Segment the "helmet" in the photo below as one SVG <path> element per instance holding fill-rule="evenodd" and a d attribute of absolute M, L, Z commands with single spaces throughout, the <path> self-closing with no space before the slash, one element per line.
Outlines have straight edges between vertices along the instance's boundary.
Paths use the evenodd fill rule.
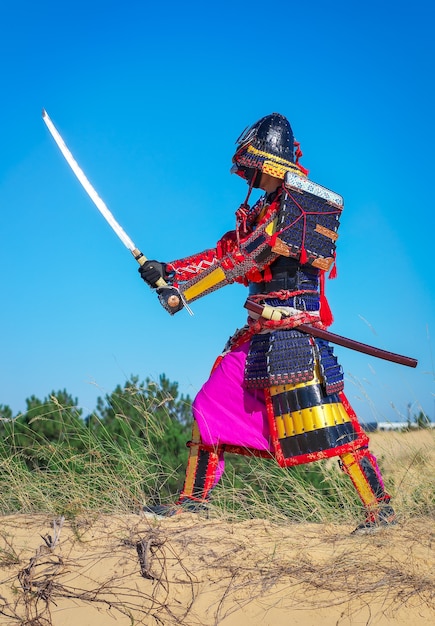
<path fill-rule="evenodd" d="M 232 171 L 251 183 L 252 187 L 258 187 L 262 171 L 275 177 L 284 179 L 285 173 L 290 170 L 301 175 L 300 167 L 295 163 L 294 138 L 289 121 L 279 113 L 273 113 L 262 118 L 251 126 L 244 130 L 236 142 L 238 147 L 232 160 L 234 164 Z"/>

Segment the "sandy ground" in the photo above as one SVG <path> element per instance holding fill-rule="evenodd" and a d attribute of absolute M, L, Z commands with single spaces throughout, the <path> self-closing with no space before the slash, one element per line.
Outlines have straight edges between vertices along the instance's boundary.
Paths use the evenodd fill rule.
<path fill-rule="evenodd" d="M 58 520 L 42 515 L 1 517 L 0 542 L 0 626 L 129 626 L 133 624 L 203 626 L 279 626 L 416 625 L 435 624 L 435 530 L 432 519 L 404 517 L 396 528 L 367 537 L 350 536 L 353 526 L 327 524 L 279 524 L 257 519 L 233 523 L 220 519 L 207 519 L 187 514 L 164 520 L 156 520 L 137 515 L 89 516 L 72 520 Z M 388 439 L 388 451 L 393 451 L 396 439 L 400 444 L 395 456 L 403 449 L 403 439 L 393 436 Z M 383 454 L 380 448 L 375 436 L 372 441 L 376 453 Z M 410 474 L 404 462 L 399 470 Z"/>
<path fill-rule="evenodd" d="M 202 519 L 192 515 L 157 521 L 133 515 L 122 515 L 60 523 L 53 529 L 53 520 L 40 516 L 12 516 L 2 518 L 0 549 L 0 625 L 25 624 L 31 626 L 94 626 L 144 624 L 167 624 L 240 626 L 245 625 L 283 626 L 289 623 L 298 625 L 435 624 L 435 579 L 434 530 L 428 531 L 429 520 L 410 521 L 371 537 L 350 537 L 351 527 L 315 524 L 280 526 L 259 519 L 236 523 Z"/>

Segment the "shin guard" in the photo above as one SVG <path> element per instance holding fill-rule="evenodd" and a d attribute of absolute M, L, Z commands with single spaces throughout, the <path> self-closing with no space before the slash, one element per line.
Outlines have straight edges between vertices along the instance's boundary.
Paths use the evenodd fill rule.
<path fill-rule="evenodd" d="M 192 430 L 192 439 L 188 443 L 189 451 L 189 455 L 184 486 L 179 498 L 178 503 L 182 503 L 191 500 L 195 502 L 207 503 L 212 489 L 218 482 L 223 472 L 224 464 L 223 455 L 223 451 L 219 446 L 213 449 L 202 444 L 198 426 L 195 420 Z"/>
<path fill-rule="evenodd" d="M 362 448 L 355 451 L 340 455 L 342 469 L 349 475 L 365 508 L 369 511 L 377 509 L 382 503 L 387 504 L 390 500 L 390 496 L 385 490 L 381 474 L 375 457 L 371 454 L 367 448 Z"/>

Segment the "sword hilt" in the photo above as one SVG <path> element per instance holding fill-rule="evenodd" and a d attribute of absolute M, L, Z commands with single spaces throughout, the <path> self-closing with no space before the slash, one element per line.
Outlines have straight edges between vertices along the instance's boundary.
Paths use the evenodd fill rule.
<path fill-rule="evenodd" d="M 180 297 L 177 290 L 175 288 L 171 288 L 168 284 L 163 278 L 159 278 L 156 283 L 156 288 L 166 288 L 165 291 L 167 290 L 167 295 L 165 294 L 164 300 L 167 305 L 172 309 L 177 309 L 180 304 Z M 136 260 L 142 267 L 148 259 L 139 249 L 135 248 L 131 250 L 133 255 Z"/>

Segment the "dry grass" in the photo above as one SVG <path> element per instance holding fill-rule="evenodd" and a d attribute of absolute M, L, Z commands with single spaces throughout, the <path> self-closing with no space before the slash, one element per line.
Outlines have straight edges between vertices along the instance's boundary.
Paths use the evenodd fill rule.
<path fill-rule="evenodd" d="M 371 448 L 377 457 L 383 469 L 386 480 L 394 499 L 395 505 L 402 516 L 412 518 L 422 515 L 435 515 L 435 429 L 427 429 L 405 432 L 380 432 L 371 434 Z"/>

